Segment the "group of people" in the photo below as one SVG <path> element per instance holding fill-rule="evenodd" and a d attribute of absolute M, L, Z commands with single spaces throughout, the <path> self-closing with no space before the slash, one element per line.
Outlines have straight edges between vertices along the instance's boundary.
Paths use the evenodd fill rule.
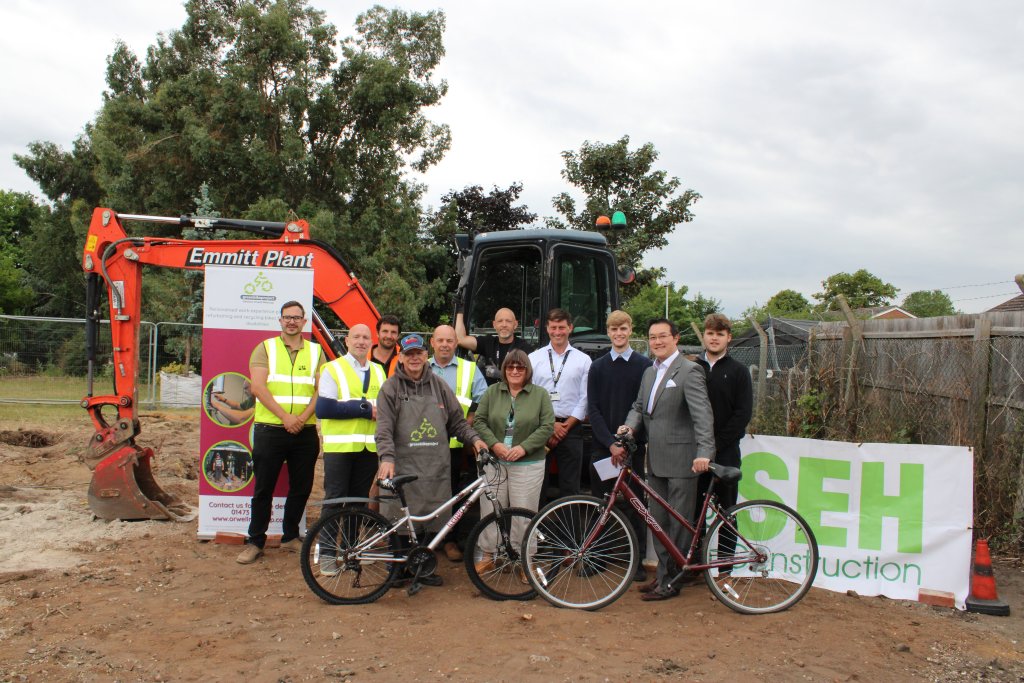
<path fill-rule="evenodd" d="M 549 343 L 533 351 L 515 332 L 518 325 L 513 311 L 503 308 L 494 315 L 494 335 L 468 335 L 461 312 L 454 327 L 441 324 L 430 336 L 431 357 L 421 334 L 402 335 L 398 318 L 386 314 L 377 323 L 378 344 L 374 346 L 368 325 L 351 326 L 345 355 L 328 363 L 318 345 L 301 337 L 306 311 L 294 300 L 281 308 L 281 334 L 258 345 L 250 358 L 252 392 L 256 399 L 253 451 L 255 486 L 247 544 L 236 560 L 246 565 L 259 558 L 265 545 L 272 498 L 279 471 L 287 465 L 290 483 L 284 510 L 282 548 L 300 550 L 299 525 L 311 488 L 320 443 L 314 423 L 319 419 L 323 444 L 325 498 L 372 498 L 377 480 L 401 474 L 418 475 L 405 489 L 412 515 L 431 513 L 458 491 L 460 473 L 469 466 L 466 451 L 487 448 L 507 467 L 496 492 L 502 505 L 537 510 L 542 502 L 548 470 L 556 467 L 558 497 L 580 493 L 584 465 L 590 468 L 590 492 L 601 496 L 611 488 L 597 476 L 592 463 L 609 457 L 619 465 L 626 455 L 615 443 L 616 433 L 631 432 L 641 446 L 633 457 L 632 468 L 677 510 L 699 512 L 697 491 L 711 461 L 739 467 L 739 444 L 752 413 L 752 386 L 746 369 L 727 354 L 732 329 L 725 315 L 708 315 L 703 334 L 704 351 L 693 361 L 678 353 L 679 328 L 666 318 L 649 322 L 648 337 L 652 359 L 631 350 L 632 320 L 625 311 L 613 311 L 606 320 L 612 350 L 595 360 L 569 342 L 574 328 L 571 313 L 557 307 L 545 319 Z M 679 573 L 667 551 L 658 547 L 659 569 L 651 582 L 642 568 L 637 577 L 645 600 L 663 600 L 678 594 L 680 586 L 669 583 Z M 687 530 L 654 505 L 651 514 L 681 548 L 689 543 Z M 443 548 L 450 561 L 462 560 L 457 526 Z M 718 496 L 727 507 L 736 501 L 736 489 L 718 482 Z M 583 422 L 592 424 L 591 453 L 584 453 Z M 456 356 L 458 346 L 480 355 L 478 364 Z M 640 539 L 647 539 L 642 520 L 633 510 L 631 518 Z M 440 518 L 423 530 L 429 537 L 447 521 Z M 440 575 L 419 578 L 424 585 L 440 585 Z M 487 497 L 481 498 L 481 517 L 492 511 Z M 477 561 L 477 571 L 487 570 L 487 555 Z"/>

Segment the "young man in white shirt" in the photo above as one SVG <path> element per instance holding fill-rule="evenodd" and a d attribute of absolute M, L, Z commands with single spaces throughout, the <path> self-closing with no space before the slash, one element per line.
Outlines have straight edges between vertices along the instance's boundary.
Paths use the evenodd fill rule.
<path fill-rule="evenodd" d="M 556 418 L 553 435 L 548 442 L 548 464 L 554 459 L 558 467 L 559 497 L 580 493 L 583 458 L 583 445 L 580 425 L 587 417 L 587 388 L 591 359 L 587 354 L 571 346 L 568 341 L 573 329 L 572 316 L 563 309 L 555 308 L 548 312 L 546 329 L 550 342 L 529 355 L 533 370 L 533 383 L 549 391 Z"/>

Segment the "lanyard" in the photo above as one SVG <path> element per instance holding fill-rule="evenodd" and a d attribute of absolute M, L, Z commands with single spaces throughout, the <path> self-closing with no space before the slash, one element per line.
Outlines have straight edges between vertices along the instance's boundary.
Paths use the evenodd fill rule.
<path fill-rule="evenodd" d="M 551 348 L 549 348 L 548 353 L 550 368 L 552 376 L 553 388 L 557 390 L 557 384 L 561 376 L 568 357 L 572 349 L 567 349 L 560 366 L 557 375 L 555 375 L 555 370 Z"/>

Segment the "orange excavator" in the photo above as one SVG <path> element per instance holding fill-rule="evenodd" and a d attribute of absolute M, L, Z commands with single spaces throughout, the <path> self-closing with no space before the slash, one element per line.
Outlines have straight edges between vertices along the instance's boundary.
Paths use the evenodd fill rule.
<path fill-rule="evenodd" d="M 87 331 L 88 395 L 81 401 L 95 427 L 86 461 L 93 470 L 88 499 L 95 516 L 106 519 L 168 519 L 184 521 L 193 518 L 191 508 L 165 492 L 156 482 L 151 470 L 152 449 L 138 446 L 137 384 L 142 271 L 144 265 L 202 271 L 207 265 L 312 268 L 314 275 L 314 299 L 331 309 L 347 327 L 363 322 L 373 330 L 380 314 L 341 255 L 331 245 L 311 239 L 307 222 L 299 220 L 284 223 L 205 217 L 167 217 L 121 214 L 107 208 L 96 208 L 93 213 L 81 262 L 87 277 Z M 544 313 L 555 306 L 571 311 L 575 318 L 572 345 L 595 357 L 611 346 L 603 332 L 605 316 L 619 306 L 618 283 L 631 281 L 631 271 L 620 271 L 602 233 L 571 230 L 532 229 L 457 236 L 460 279 L 455 313 L 463 313 L 469 334 L 490 334 L 494 311 L 507 306 L 520 313 L 518 334 L 534 345 L 545 345 Z M 261 237 L 239 240 L 196 240 L 130 236 L 122 225 L 129 222 L 173 225 L 183 228 L 246 231 Z M 93 387 L 103 291 L 108 297 L 113 353 L 113 393 L 93 396 Z M 313 310 L 312 335 L 331 359 L 338 354 L 333 337 L 323 321 Z M 617 222 L 606 219 L 597 221 L 599 231 Z"/>
<path fill-rule="evenodd" d="M 374 330 L 379 313 L 345 261 L 331 245 L 311 239 L 307 221 L 271 222 L 183 216 L 178 218 L 121 214 L 104 207 L 93 212 L 81 263 L 87 275 L 87 328 L 88 394 L 80 404 L 88 411 L 95 428 L 85 462 L 94 471 L 87 496 L 94 515 L 104 519 L 168 519 L 186 522 L 194 517 L 190 507 L 161 489 L 151 470 L 152 449 L 135 443 L 140 431 L 137 390 L 142 273 L 143 265 L 202 271 L 209 264 L 263 267 L 308 267 L 314 271 L 314 298 L 331 309 L 347 327 L 362 322 Z M 127 222 L 171 224 L 186 228 L 255 232 L 261 238 L 234 240 L 193 240 L 129 236 L 122 225 Z M 101 313 L 101 292 L 108 296 L 113 354 L 113 393 L 92 395 Z M 313 336 L 331 359 L 337 356 L 335 340 L 315 310 L 312 316 Z"/>

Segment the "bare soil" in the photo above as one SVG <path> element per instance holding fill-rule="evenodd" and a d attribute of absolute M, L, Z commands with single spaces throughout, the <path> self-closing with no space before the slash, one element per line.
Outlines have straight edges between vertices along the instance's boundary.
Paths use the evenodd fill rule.
<path fill-rule="evenodd" d="M 559 610 L 538 599 L 527 602 L 493 602 L 477 594 L 461 566 L 440 559 L 445 585 L 410 597 L 396 588 L 373 605 L 335 608 L 320 601 L 304 585 L 295 555 L 272 549 L 253 566 L 235 564 L 238 547 L 197 541 L 195 523 L 99 521 L 92 517 L 85 498 L 91 473 L 79 458 L 92 431 L 85 420 L 26 424 L 6 413 L 0 424 L 0 570 L 0 681 L 189 681 L 212 680 L 292 681 L 655 681 L 659 680 L 822 681 L 880 680 L 993 681 L 1024 680 L 1024 606 L 1024 573 L 1016 559 L 997 558 L 996 575 L 1000 596 L 1014 608 L 1010 617 L 983 616 L 910 603 L 814 590 L 789 612 L 761 617 L 740 616 L 712 599 L 705 586 L 688 587 L 678 599 L 644 604 L 634 590 L 599 613 Z M 141 443 L 156 447 L 156 475 L 165 489 L 194 505 L 197 498 L 198 417 L 158 412 L 144 416 Z"/>

